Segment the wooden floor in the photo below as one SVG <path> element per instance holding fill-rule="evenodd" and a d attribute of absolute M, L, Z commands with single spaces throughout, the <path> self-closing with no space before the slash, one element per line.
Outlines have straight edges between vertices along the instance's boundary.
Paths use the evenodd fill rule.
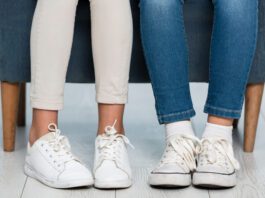
<path fill-rule="evenodd" d="M 154 100 L 152 94 L 150 85 L 130 85 L 130 100 L 126 110 L 125 120 L 127 135 L 136 148 L 135 150 L 129 149 L 129 152 L 134 175 L 134 183 L 131 188 L 124 190 L 98 190 L 94 188 L 84 188 L 64 190 L 52 189 L 24 175 L 23 170 L 24 156 L 31 116 L 29 103 L 27 110 L 27 126 L 24 128 L 19 128 L 17 134 L 16 150 L 12 153 L 6 153 L 0 150 L 0 198 L 15 198 L 19 197 L 26 198 L 75 198 L 79 197 L 100 198 L 165 198 L 188 197 L 205 198 L 209 197 L 214 198 L 265 198 L 265 108 L 265 104 L 263 104 L 257 136 L 257 140 L 254 154 L 247 154 L 242 151 L 243 130 L 242 129 L 242 120 L 240 121 L 238 130 L 234 132 L 234 145 L 236 156 L 240 162 L 241 168 L 238 174 L 238 184 L 235 188 L 222 190 L 217 190 L 199 189 L 192 186 L 187 188 L 177 189 L 155 189 L 148 186 L 147 181 L 148 174 L 158 161 L 163 151 L 164 143 L 164 128 L 158 125 L 155 114 L 154 107 Z M 66 95 L 65 107 L 60 116 L 60 127 L 65 135 L 69 137 L 74 153 L 80 157 L 88 166 L 92 167 L 94 151 L 94 141 L 96 128 L 97 114 L 94 89 L 93 85 L 71 85 L 66 86 L 65 97 Z M 203 84 L 192 84 L 191 89 L 197 116 L 193 119 L 194 127 L 199 137 L 203 130 L 206 119 L 206 115 L 202 113 L 204 103 L 207 91 L 207 85 Z M 0 145 L 2 148 L 2 141 Z"/>

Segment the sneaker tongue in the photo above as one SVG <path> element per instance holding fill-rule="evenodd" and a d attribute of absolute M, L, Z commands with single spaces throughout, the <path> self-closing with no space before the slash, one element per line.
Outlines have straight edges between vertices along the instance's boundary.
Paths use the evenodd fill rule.
<path fill-rule="evenodd" d="M 110 141 L 112 137 L 112 135 L 108 135 L 104 133 L 104 134 L 98 136 L 97 139 L 98 139 L 100 143 L 100 147 L 101 146 L 108 144 L 109 140 Z M 117 138 L 113 139 L 112 143 L 114 142 L 118 142 L 116 141 L 123 138 L 120 137 L 115 137 Z"/>
<path fill-rule="evenodd" d="M 97 136 L 97 138 L 101 140 L 104 140 L 102 139 L 106 140 L 114 137 L 117 133 L 113 134 L 104 133 Z M 116 139 L 120 139 L 122 137 L 117 136 L 119 137 L 114 138 Z"/>
<path fill-rule="evenodd" d="M 51 140 L 55 138 L 55 133 L 53 132 L 48 132 L 48 133 L 39 138 L 39 140 L 47 141 Z"/>
<path fill-rule="evenodd" d="M 39 140 L 46 141 L 50 141 L 55 139 L 55 133 L 53 132 L 48 132 L 48 133 L 41 137 Z M 67 147 L 69 149 L 71 148 L 70 144 L 67 138 L 65 138 L 61 140 L 60 143 Z"/>

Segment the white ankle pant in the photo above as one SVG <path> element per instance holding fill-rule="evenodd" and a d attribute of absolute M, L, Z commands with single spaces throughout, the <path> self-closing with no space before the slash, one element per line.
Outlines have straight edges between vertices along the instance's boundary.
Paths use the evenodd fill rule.
<path fill-rule="evenodd" d="M 63 100 L 65 79 L 72 46 L 76 7 L 79 0 L 38 0 L 32 26 L 31 39 L 31 103 L 33 108 L 51 110 L 59 110 L 63 108 Z M 115 104 L 123 104 L 127 102 L 129 68 L 131 55 L 133 31 L 130 4 L 129 0 L 90 0 L 92 27 L 92 44 L 96 83 L 96 99 L 98 103 Z"/>

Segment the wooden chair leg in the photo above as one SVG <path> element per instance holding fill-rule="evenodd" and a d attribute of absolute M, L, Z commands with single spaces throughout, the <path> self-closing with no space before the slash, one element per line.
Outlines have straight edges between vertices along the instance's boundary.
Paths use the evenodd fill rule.
<path fill-rule="evenodd" d="M 15 144 L 15 139 L 16 125 L 18 108 L 19 96 L 19 84 L 15 83 L 1 82 L 1 88 L 2 104 L 2 108 L 3 128 L 3 143 L 4 151 L 8 151 L 9 152 L 14 150 Z"/>
<path fill-rule="evenodd" d="M 245 98 L 245 111 L 244 132 L 244 151 L 247 152 L 253 152 L 255 142 L 257 126 L 258 126 L 258 122 L 261 104 L 263 94 L 264 84 L 264 83 L 260 84 L 251 84 L 247 86 L 247 88 Z"/>
<path fill-rule="evenodd" d="M 17 126 L 25 126 L 26 120 L 26 83 L 21 83 L 20 86 L 19 102 L 18 111 L 17 122 Z"/>

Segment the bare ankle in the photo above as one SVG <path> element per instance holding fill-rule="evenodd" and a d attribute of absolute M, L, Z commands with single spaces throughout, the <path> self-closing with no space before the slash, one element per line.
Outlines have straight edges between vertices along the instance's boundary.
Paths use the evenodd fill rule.
<path fill-rule="evenodd" d="M 30 145 L 32 146 L 35 142 L 36 141 L 41 137 L 49 132 L 48 131 L 47 129 L 41 129 L 37 127 L 35 127 L 32 125 L 30 130 L 29 141 Z"/>
<path fill-rule="evenodd" d="M 220 117 L 215 116 L 211 115 L 208 116 L 208 121 L 209 123 L 221 125 L 226 126 L 232 126 L 233 124 L 233 119 Z"/>
<path fill-rule="evenodd" d="M 34 127 L 31 127 L 29 137 L 29 142 L 31 146 L 35 143 L 34 142 L 38 139 L 37 134 L 37 133 Z"/>
<path fill-rule="evenodd" d="M 31 145 L 37 140 L 41 137 L 49 132 L 48 127 L 49 123 L 53 123 L 57 124 L 58 120 L 58 111 L 54 111 L 37 109 L 33 109 L 33 116 L 32 125 L 30 130 L 29 141 Z"/>

